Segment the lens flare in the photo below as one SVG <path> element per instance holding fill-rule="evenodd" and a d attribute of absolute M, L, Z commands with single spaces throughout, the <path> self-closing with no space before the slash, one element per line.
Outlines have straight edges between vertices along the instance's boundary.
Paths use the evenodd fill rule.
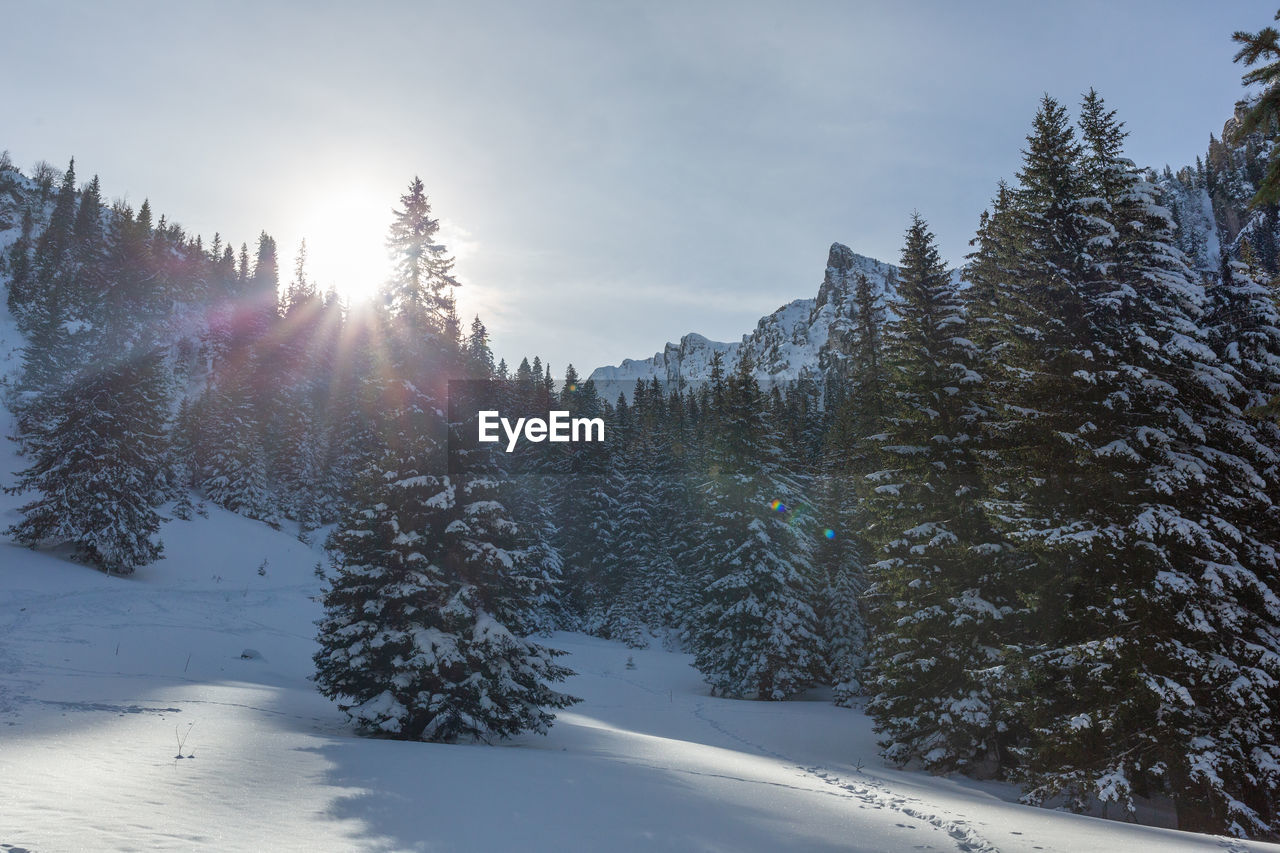
<path fill-rule="evenodd" d="M 823 535 L 829 540 L 834 540 L 836 535 L 834 529 L 826 528 Z"/>
<path fill-rule="evenodd" d="M 777 512 L 782 513 L 786 512 L 788 507 L 780 501 L 775 499 L 770 504 L 770 508 Z"/>

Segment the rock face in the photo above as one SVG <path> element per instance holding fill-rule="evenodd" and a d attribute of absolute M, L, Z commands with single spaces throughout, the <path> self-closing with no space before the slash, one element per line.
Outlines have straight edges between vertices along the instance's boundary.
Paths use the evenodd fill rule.
<path fill-rule="evenodd" d="M 644 360 L 625 359 L 620 365 L 596 368 L 589 376 L 609 400 L 620 391 L 629 395 L 637 379 L 647 381 L 656 378 L 666 386 L 689 387 L 709 378 L 713 354 L 721 352 L 726 372 L 731 371 L 743 353 L 749 356 L 763 387 L 810 377 L 821 382 L 822 367 L 831 355 L 845 352 L 855 314 L 854 292 L 859 275 L 865 275 L 880 295 L 892 296 L 897 268 L 857 254 L 838 242 L 830 247 L 825 275 L 815 298 L 794 300 L 761 319 L 754 330 L 735 343 L 716 342 L 694 332 L 683 336 L 678 344 L 667 343 L 663 350 Z"/>

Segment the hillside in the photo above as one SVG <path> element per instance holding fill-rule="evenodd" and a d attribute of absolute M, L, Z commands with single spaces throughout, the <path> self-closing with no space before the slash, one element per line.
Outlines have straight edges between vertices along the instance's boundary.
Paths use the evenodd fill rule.
<path fill-rule="evenodd" d="M 261 231 L 254 248 L 190 234 L 149 204 L 105 203 L 99 183 L 39 163 L 29 178 L 0 156 L 0 426 L 12 439 L 0 452 L 0 777 L 13 783 L 0 811 L 0 851 L 176 849 L 533 850 L 661 849 L 1264 850 L 1280 835 L 1274 792 L 1280 784 L 1280 604 L 1275 595 L 1280 425 L 1253 414 L 1280 399 L 1277 206 L 1249 207 L 1268 141 L 1212 142 L 1204 162 L 1159 175 L 1122 157 L 1122 127 L 1093 92 L 1082 105 L 1078 146 L 1067 107 L 1046 95 L 1028 139 L 1037 153 L 982 217 L 964 273 L 948 268 L 927 221 L 914 215 L 897 268 L 833 243 L 816 297 L 788 302 L 733 344 L 690 334 L 650 358 L 558 380 L 540 358 L 497 361 L 483 320 L 458 317 L 452 266 L 422 180 L 415 176 L 391 213 L 387 248 L 399 264 L 373 301 L 356 307 L 316 287 L 302 246 L 287 277 L 274 238 Z M 493 408 L 531 423 L 562 409 L 601 421 L 599 439 L 492 447 L 473 425 Z M 720 363 L 730 376 L 693 394 Z"/>
<path fill-rule="evenodd" d="M 51 553 L 33 553 L 5 543 L 0 578 L 0 776 L 9 782 L 0 821 L 0 842 L 6 850 L 397 850 L 812 850 L 1109 851 L 1125 849 L 1264 851 L 1280 847 L 1113 822 L 1017 805 L 1013 788 L 888 769 L 880 761 L 868 718 L 823 700 L 762 704 L 709 697 L 688 656 L 570 634 L 551 638 L 577 672 L 565 688 L 585 701 L 559 716 L 548 737 L 526 736 L 494 746 L 389 742 L 358 738 L 308 681 L 320 582 L 311 572 L 320 554 L 290 536 L 215 508 L 208 519 L 172 523 L 164 530 L 169 556 L 130 579 L 110 578 Z M 13 521 L 13 499 L 7 497 L 0 520 Z"/>

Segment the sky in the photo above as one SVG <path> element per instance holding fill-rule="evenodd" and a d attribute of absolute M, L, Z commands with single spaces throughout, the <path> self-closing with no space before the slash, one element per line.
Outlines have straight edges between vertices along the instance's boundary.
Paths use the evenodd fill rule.
<path fill-rule="evenodd" d="M 0 2 L 0 79 L 5 79 L 0 144 L 19 166 L 76 159 L 78 176 L 99 175 L 107 198 L 143 201 L 194 233 L 252 243 L 263 229 L 278 239 L 282 270 L 291 270 L 299 241 L 307 239 L 310 277 L 354 295 L 378 287 L 390 270 L 384 242 L 392 211 L 414 174 L 421 176 L 457 264 L 459 311 L 483 316 L 496 353 L 512 362 L 538 354 L 560 375 L 569 361 L 582 371 L 652 354 L 689 331 L 733 341 L 786 301 L 816 295 L 832 241 L 879 260 L 896 261 L 912 210 L 927 218 L 949 263 L 958 264 L 999 179 L 1013 177 L 1038 100 L 1045 92 L 1073 105 L 1094 86 L 1130 129 L 1128 156 L 1147 166 L 1190 164 L 1220 130 L 1242 92 L 1230 33 L 1270 25 L 1277 3 L 1133 2 L 634 2 L 270 2 Z"/>

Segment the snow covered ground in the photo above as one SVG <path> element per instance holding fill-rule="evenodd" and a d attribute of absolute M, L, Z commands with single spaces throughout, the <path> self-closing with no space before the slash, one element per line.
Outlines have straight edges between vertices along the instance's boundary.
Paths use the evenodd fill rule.
<path fill-rule="evenodd" d="M 711 698 L 686 656 L 564 633 L 552 639 L 579 673 L 566 687 L 585 701 L 560 715 L 549 737 L 529 736 L 495 746 L 400 743 L 357 738 L 308 681 L 320 582 L 312 573 L 321 551 L 257 523 L 211 508 L 210 518 L 165 525 L 166 559 L 127 579 L 111 578 L 52 554 L 0 546 L 0 851 L 215 850 L 964 850 L 968 851 L 1261 850 L 1274 848 L 1017 806 L 1009 788 L 886 769 L 879 760 L 867 717 L 820 700 L 760 704 Z M 0 524 L 15 519 L 16 498 L 0 498 Z M 6 447 L 0 463 L 14 463 Z"/>
<path fill-rule="evenodd" d="M 401 743 L 357 738 L 309 681 L 321 582 L 313 573 L 324 554 L 287 533 L 210 507 L 209 518 L 165 524 L 166 558 L 127 579 L 113 578 L 49 552 L 36 553 L 0 540 L 0 853 L 137 850 L 304 851 L 883 850 L 1000 851 L 1280 850 L 1273 846 L 1150 828 L 1019 806 L 1013 788 L 892 770 L 881 764 L 868 718 L 823 700 L 765 703 L 712 699 L 687 656 L 562 633 L 549 642 L 572 653 L 565 661 L 580 673 L 563 688 L 585 700 L 561 714 L 548 737 L 530 736 L 493 746 Z M 0 310 L 0 378 L 16 365 L 17 335 Z M 21 465 L 10 442 L 0 442 L 0 485 Z M 0 529 L 16 521 L 21 498 L 0 494 Z"/>

